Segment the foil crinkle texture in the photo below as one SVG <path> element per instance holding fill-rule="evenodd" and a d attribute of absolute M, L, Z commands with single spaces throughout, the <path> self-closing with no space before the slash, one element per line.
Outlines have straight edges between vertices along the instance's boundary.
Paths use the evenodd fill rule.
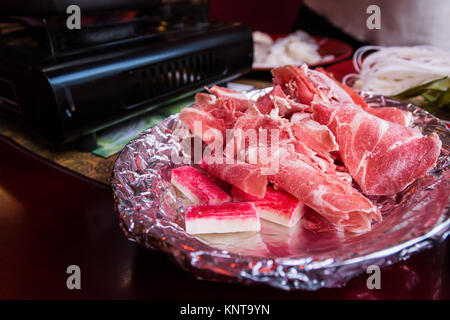
<path fill-rule="evenodd" d="M 415 106 L 386 97 L 364 94 L 366 101 L 373 107 L 393 106 L 413 112 L 413 125 L 426 134 L 436 131 L 442 142 L 442 149 L 436 167 L 426 176 L 419 179 L 400 193 L 393 196 L 371 197 L 383 213 L 383 222 L 374 224 L 371 231 L 364 234 L 354 234 L 327 229 L 304 217 L 295 227 L 287 228 L 262 220 L 260 233 L 249 232 L 229 234 L 215 234 L 196 236 L 187 234 L 184 229 L 184 201 L 170 184 L 170 173 L 174 165 L 171 160 L 174 152 L 185 161 L 190 162 L 190 156 L 185 153 L 182 143 L 189 132 L 177 115 L 172 115 L 154 127 L 143 132 L 126 146 L 115 163 L 112 180 L 116 211 L 122 228 L 127 237 L 145 247 L 161 250 L 171 255 L 180 266 L 191 271 L 200 279 L 247 283 L 263 283 L 286 290 L 316 290 L 323 287 L 340 287 L 352 278 L 366 271 L 369 265 L 389 265 L 442 242 L 450 233 L 449 197 L 450 193 L 449 168 L 450 132 L 442 122 L 427 112 Z M 247 93 L 250 98 L 256 99 L 271 88 Z"/>

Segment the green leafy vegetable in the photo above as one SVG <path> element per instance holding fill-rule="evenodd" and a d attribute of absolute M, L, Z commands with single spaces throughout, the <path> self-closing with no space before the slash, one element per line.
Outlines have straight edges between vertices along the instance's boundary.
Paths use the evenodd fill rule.
<path fill-rule="evenodd" d="M 435 80 L 416 87 L 411 88 L 393 97 L 394 98 L 418 105 L 428 111 L 442 118 L 449 120 L 450 118 L 450 78 L 446 77 L 441 79 Z"/>

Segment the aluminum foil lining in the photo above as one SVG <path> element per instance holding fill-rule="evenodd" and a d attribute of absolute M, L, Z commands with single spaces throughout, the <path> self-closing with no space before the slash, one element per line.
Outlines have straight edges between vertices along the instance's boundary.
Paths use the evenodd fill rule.
<path fill-rule="evenodd" d="M 170 174 L 173 167 L 171 156 L 175 150 L 187 163 L 191 159 L 184 153 L 182 143 L 189 131 L 176 115 L 172 115 L 154 127 L 143 132 L 123 149 L 116 162 L 113 172 L 112 186 L 114 193 L 116 211 L 122 228 L 128 238 L 147 248 L 161 250 L 172 256 L 177 263 L 200 279 L 246 283 L 261 283 L 287 290 L 316 290 L 323 287 L 340 287 L 352 278 L 366 271 L 369 265 L 389 265 L 442 242 L 450 234 L 449 197 L 450 193 L 449 168 L 450 132 L 442 122 L 421 108 L 389 98 L 364 94 L 366 101 L 373 107 L 392 106 L 413 112 L 413 126 L 419 128 L 425 135 L 435 131 L 442 141 L 442 150 L 436 166 L 428 175 L 416 181 L 402 192 L 393 196 L 371 197 L 383 213 L 383 221 L 374 225 L 370 232 L 363 234 L 354 234 L 336 230 L 312 213 L 307 213 L 295 227 L 287 228 L 261 219 L 262 232 L 215 234 L 196 236 L 186 233 L 184 229 L 184 209 L 185 201 L 170 184 Z M 267 89 L 249 92 L 248 97 L 255 99 L 269 90 Z"/>

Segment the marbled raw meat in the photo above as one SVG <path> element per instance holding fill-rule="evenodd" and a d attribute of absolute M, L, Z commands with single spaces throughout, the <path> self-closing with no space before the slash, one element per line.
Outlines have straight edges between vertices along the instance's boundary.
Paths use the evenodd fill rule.
<path fill-rule="evenodd" d="M 412 113 L 408 111 L 399 109 L 394 107 L 383 107 L 375 108 L 369 106 L 364 110 L 371 114 L 387 121 L 401 125 L 405 126 L 409 126 L 413 120 Z"/>
<path fill-rule="evenodd" d="M 334 81 L 334 85 L 336 85 L 340 87 L 346 92 L 353 102 L 354 104 L 358 105 L 364 109 L 366 109 L 368 106 L 364 99 L 359 95 L 357 91 L 337 80 L 332 73 L 326 71 L 322 68 L 316 68 L 315 70 L 325 75 L 329 78 Z M 349 102 L 351 102 L 346 99 L 346 101 L 338 101 L 342 103 Z"/>
<path fill-rule="evenodd" d="M 311 106 L 298 103 L 290 99 L 283 91 L 279 85 L 275 85 L 272 90 L 261 97 L 257 99 L 256 105 L 259 110 L 263 114 L 270 114 L 274 109 L 278 109 L 278 114 L 282 117 L 287 117 L 293 113 L 303 111 L 309 110 Z"/>
<path fill-rule="evenodd" d="M 179 117 L 182 122 L 187 125 L 187 126 L 193 134 L 193 135 L 201 138 L 206 144 L 219 143 L 223 144 L 226 131 L 225 124 L 223 119 L 219 119 L 215 117 L 208 111 L 202 106 L 195 106 L 197 105 L 187 108 L 185 108 L 180 112 Z"/>
<path fill-rule="evenodd" d="M 365 232 L 370 230 L 372 220 L 382 221 L 381 215 L 378 208 L 360 193 L 349 185 L 332 175 L 327 174 L 309 165 L 302 155 L 295 154 L 285 149 L 280 149 L 280 168 L 276 175 L 269 176 L 269 179 L 274 185 L 296 197 L 340 229 L 360 233 Z"/>
<path fill-rule="evenodd" d="M 231 129 L 234 125 L 236 121 L 244 112 L 238 110 L 240 107 L 241 102 L 233 98 L 222 97 L 216 98 L 213 96 L 206 94 L 197 94 L 196 98 L 199 103 L 196 104 L 188 108 L 184 108 L 180 113 L 179 117 L 189 128 L 194 135 L 202 138 L 205 143 L 210 144 L 215 141 L 224 143 L 226 139 L 226 129 Z M 253 105 L 252 101 L 247 105 Z"/>
<path fill-rule="evenodd" d="M 294 140 L 290 127 L 289 121 L 274 114 L 269 115 L 263 114 L 254 106 L 250 106 L 244 115 L 237 119 L 231 134 L 231 139 L 228 140 L 226 145 L 225 152 L 228 156 L 239 159 L 243 161 L 248 160 L 249 155 L 255 147 L 265 146 L 268 152 L 273 147 L 278 147 L 279 141 L 289 141 Z"/>
<path fill-rule="evenodd" d="M 243 115 L 244 113 L 238 110 L 238 103 L 235 99 L 223 98 L 218 98 L 213 104 L 205 105 L 203 108 L 215 118 L 218 119 L 223 120 L 226 129 L 232 129 L 237 119 Z"/>
<path fill-rule="evenodd" d="M 368 106 L 364 99 L 352 88 L 338 81 L 331 73 L 327 72 L 322 68 L 318 68 L 314 70 L 321 72 L 326 75 L 331 79 L 344 90 L 352 99 L 354 104 L 358 105 L 368 112 L 380 118 L 400 125 L 409 126 L 412 120 L 412 114 L 411 112 L 393 107 L 375 108 Z"/>
<path fill-rule="evenodd" d="M 301 141 L 300 140 L 296 140 L 283 145 L 281 145 L 289 150 L 289 145 L 292 145 L 294 148 L 293 152 L 304 155 L 308 160 L 310 165 L 326 173 L 335 174 L 336 170 L 336 165 L 335 167 L 334 160 L 330 157 L 329 153 L 323 153 L 314 151 Z"/>
<path fill-rule="evenodd" d="M 310 118 L 304 116 L 300 117 L 294 114 L 291 118 L 291 128 L 293 136 L 304 143 L 310 148 L 317 152 L 325 153 L 333 151 L 337 151 L 339 149 L 338 145 L 334 136 L 327 126 L 322 125 Z"/>
<path fill-rule="evenodd" d="M 195 95 L 195 98 L 196 104 L 200 105 L 213 104 L 215 103 L 217 99 L 215 95 L 214 95 L 201 92 Z"/>
<path fill-rule="evenodd" d="M 314 98 L 314 96 L 318 93 L 315 87 L 311 83 L 305 73 L 295 66 L 287 65 L 288 66 L 279 67 L 271 70 L 273 77 L 273 85 L 279 85 L 285 93 L 292 98 L 296 99 L 299 102 L 305 104 L 310 104 Z"/>
<path fill-rule="evenodd" d="M 337 104 L 314 103 L 312 107 L 314 119 L 320 123 L 328 126 L 335 136 L 339 145 L 341 158 L 352 177 L 359 185 L 364 193 L 368 195 L 390 195 L 400 192 L 417 178 L 426 174 L 435 164 L 440 152 L 441 142 L 435 132 L 428 136 L 423 136 L 418 129 L 406 127 L 383 120 L 366 112 L 361 108 L 351 104 Z"/>
<path fill-rule="evenodd" d="M 272 70 L 274 84 L 279 85 L 285 93 L 295 98 L 298 102 L 306 104 L 311 104 L 314 99 L 315 102 L 355 104 L 378 117 L 391 122 L 403 125 L 408 125 L 412 116 L 410 112 L 396 108 L 391 107 L 382 109 L 369 107 L 363 98 L 353 89 L 345 85 L 338 81 L 329 73 L 320 68 L 314 70 L 308 69 L 306 65 L 302 65 L 301 67 L 289 66 L 280 67 Z"/>
<path fill-rule="evenodd" d="M 214 94 L 217 98 L 221 97 L 225 97 L 238 99 L 243 100 L 248 100 L 246 96 L 241 92 L 226 88 L 215 85 L 210 88 L 205 88 L 209 93 Z"/>
<path fill-rule="evenodd" d="M 328 102 L 345 102 L 349 103 L 353 101 L 349 95 L 344 90 L 325 74 L 317 71 L 311 70 L 304 64 L 300 67 L 297 67 L 289 65 L 272 69 L 273 81 L 274 85 L 279 85 L 287 95 L 295 99 L 300 103 L 309 105 L 314 100 L 318 100 Z"/>
<path fill-rule="evenodd" d="M 217 98 L 221 98 L 232 99 L 235 101 L 236 105 L 236 110 L 243 112 L 245 112 L 249 106 L 253 104 L 254 102 L 249 99 L 241 92 L 236 91 L 226 88 L 221 87 L 214 85 L 213 87 L 209 88 L 205 88 L 209 93 L 214 94 Z"/>

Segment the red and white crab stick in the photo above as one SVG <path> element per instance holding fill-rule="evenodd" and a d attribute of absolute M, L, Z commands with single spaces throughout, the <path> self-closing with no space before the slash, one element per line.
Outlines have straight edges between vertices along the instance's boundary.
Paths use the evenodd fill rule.
<path fill-rule="evenodd" d="M 287 193 L 281 190 L 276 190 L 271 186 L 267 186 L 266 192 L 264 198 L 259 198 L 251 195 L 233 186 L 231 193 L 235 201 L 252 201 L 254 204 L 261 218 L 284 226 L 290 227 L 295 225 L 300 219 L 304 213 L 305 208 L 303 202 L 299 200 Z"/>
<path fill-rule="evenodd" d="M 243 232 L 246 231 L 260 231 L 260 222 L 258 213 L 254 204 L 250 202 L 231 202 L 212 205 L 199 205 L 187 207 L 185 213 L 185 218 L 186 232 L 193 234 L 218 233 Z"/>
<path fill-rule="evenodd" d="M 207 176 L 203 175 L 200 171 L 193 167 L 189 166 L 182 166 L 172 170 L 171 179 L 171 183 L 186 196 L 189 200 L 195 204 L 216 204 L 224 202 L 231 202 L 231 197 L 210 180 Z"/>

